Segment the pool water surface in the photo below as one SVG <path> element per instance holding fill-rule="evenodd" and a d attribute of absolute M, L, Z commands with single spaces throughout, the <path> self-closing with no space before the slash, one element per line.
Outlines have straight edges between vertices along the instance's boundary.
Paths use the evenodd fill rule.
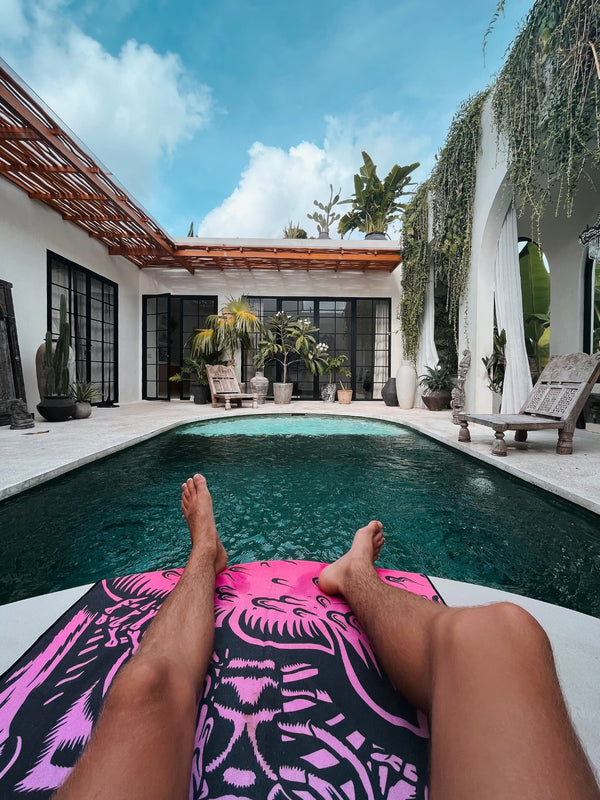
<path fill-rule="evenodd" d="M 240 417 L 187 425 L 72 472 L 0 503 L 0 603 L 123 574 L 183 565 L 189 552 L 189 536 L 179 507 L 181 482 L 196 471 L 206 475 L 213 498 L 217 524 L 232 563 L 272 559 L 308 559 L 329 561 L 341 555 L 356 528 L 375 518 L 382 520 L 387 541 L 377 565 L 487 585 L 530 596 L 600 616 L 600 524 L 597 516 L 395 424 L 356 419 L 293 415 Z"/>

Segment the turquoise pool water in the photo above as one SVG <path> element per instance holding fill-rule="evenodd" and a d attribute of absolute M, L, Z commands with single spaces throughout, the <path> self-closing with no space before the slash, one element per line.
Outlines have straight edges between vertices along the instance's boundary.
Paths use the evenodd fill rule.
<path fill-rule="evenodd" d="M 383 520 L 387 541 L 378 564 L 502 588 L 600 616 L 600 520 L 593 514 L 503 474 L 405 428 L 368 420 L 307 416 L 232 417 L 179 428 L 0 503 L 0 603 L 112 576 L 184 564 L 189 550 L 187 530 L 179 508 L 181 481 L 196 471 L 205 473 L 212 491 L 217 522 L 233 563 L 252 560 L 288 558 L 330 560 L 341 554 L 356 528 L 373 517 Z"/>

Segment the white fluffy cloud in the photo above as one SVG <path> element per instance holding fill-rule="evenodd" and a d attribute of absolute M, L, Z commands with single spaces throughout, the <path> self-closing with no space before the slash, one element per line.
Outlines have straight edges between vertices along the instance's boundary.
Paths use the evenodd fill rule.
<path fill-rule="evenodd" d="M 412 137 L 396 113 L 361 124 L 355 120 L 330 117 L 326 120 L 326 132 L 322 146 L 304 141 L 286 151 L 257 142 L 249 149 L 249 162 L 235 190 L 221 205 L 210 212 L 198 225 L 198 235 L 210 237 L 281 237 L 284 228 L 289 221 L 297 222 L 311 235 L 316 235 L 316 225 L 305 215 L 315 210 L 313 204 L 314 199 L 327 202 L 330 183 L 335 191 L 342 186 L 342 198 L 349 197 L 353 191 L 353 177 L 362 163 L 361 150 L 367 150 L 377 165 L 379 177 L 384 177 L 394 163 L 408 164 L 418 160 L 418 153 L 429 150 L 427 140 Z M 341 214 L 348 210 L 348 206 L 340 206 Z M 427 169 L 430 165 L 423 164 L 420 173 Z"/>
<path fill-rule="evenodd" d="M 97 41 L 83 33 L 67 16 L 68 5 L 60 0 L 0 0 L 0 44 L 7 60 L 28 82 L 45 101 L 136 197 L 145 202 L 151 197 L 159 161 L 171 156 L 178 144 L 193 137 L 211 118 L 212 100 L 209 88 L 191 80 L 177 55 L 171 53 L 159 54 L 149 46 L 129 39 L 116 56 L 109 53 Z"/>

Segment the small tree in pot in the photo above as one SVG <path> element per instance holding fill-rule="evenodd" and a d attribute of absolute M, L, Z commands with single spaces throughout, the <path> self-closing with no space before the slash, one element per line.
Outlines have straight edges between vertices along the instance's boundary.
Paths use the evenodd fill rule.
<path fill-rule="evenodd" d="M 208 377 L 206 371 L 206 365 L 214 365 L 222 363 L 222 356 L 221 351 L 204 355 L 199 355 L 195 358 L 188 356 L 184 358 L 184 362 L 179 372 L 169 378 L 170 382 L 180 382 L 188 378 L 190 379 L 190 392 L 194 399 L 195 404 L 205 404 L 209 402 L 210 396 Z"/>
<path fill-rule="evenodd" d="M 449 370 L 439 364 L 435 367 L 425 367 L 426 374 L 419 376 L 419 384 L 425 388 L 422 394 L 423 401 L 429 410 L 437 411 L 450 408 L 451 392 L 453 384 Z"/>
<path fill-rule="evenodd" d="M 333 185 L 330 183 L 330 197 L 327 205 L 316 200 L 312 202 L 321 211 L 316 211 L 311 214 L 307 214 L 307 217 L 317 223 L 318 238 L 323 239 L 329 239 L 330 229 L 334 222 L 340 219 L 340 214 L 335 213 L 332 209 L 339 201 L 341 188 L 335 196 L 333 194 Z"/>
<path fill-rule="evenodd" d="M 301 363 L 314 375 L 323 373 L 327 345 L 317 342 L 313 334 L 319 331 L 308 319 L 299 320 L 284 312 L 279 312 L 268 320 L 265 336 L 258 344 L 258 352 L 254 360 L 257 368 L 262 369 L 271 362 L 278 362 L 283 368 L 283 379 L 281 383 L 274 382 L 273 386 L 275 403 L 288 404 L 291 399 L 293 384 L 287 382 L 287 370 L 292 364 Z"/>
<path fill-rule="evenodd" d="M 206 357 L 223 353 L 230 366 L 235 366 L 235 355 L 238 347 L 249 347 L 251 334 L 262 332 L 263 328 L 262 323 L 244 296 L 238 299 L 229 299 L 227 303 L 222 309 L 220 314 L 211 315 L 206 318 L 206 328 L 195 331 L 189 342 L 191 348 L 190 357 L 199 360 L 200 356 Z"/>
<path fill-rule="evenodd" d="M 326 402 L 334 402 L 336 394 L 336 381 L 338 373 L 345 375 L 349 374 L 348 370 L 343 365 L 347 360 L 347 356 L 343 354 L 334 356 L 327 353 L 323 359 L 323 372 L 329 372 L 329 382 L 323 385 L 321 392 L 321 398 Z"/>

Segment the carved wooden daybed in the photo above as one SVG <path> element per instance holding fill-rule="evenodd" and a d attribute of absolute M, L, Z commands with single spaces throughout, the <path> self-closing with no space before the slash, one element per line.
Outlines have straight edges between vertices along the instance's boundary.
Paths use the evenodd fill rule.
<path fill-rule="evenodd" d="M 526 401 L 518 414 L 481 414 L 459 413 L 458 418 L 460 428 L 458 440 L 462 442 L 471 442 L 468 423 L 472 422 L 493 428 L 496 434 L 491 453 L 497 456 L 507 456 L 507 450 L 504 435 L 507 430 L 515 431 L 515 442 L 526 442 L 528 431 L 558 429 L 558 440 L 556 450 L 557 454 L 571 454 L 573 436 L 577 419 L 600 374 L 600 351 L 592 356 L 581 353 L 551 357 Z"/>
<path fill-rule="evenodd" d="M 234 402 L 240 408 L 243 400 L 252 400 L 252 408 L 258 408 L 258 395 L 255 393 L 242 393 L 233 367 L 221 365 L 213 366 L 207 364 L 206 369 L 212 401 L 212 407 L 217 407 L 219 401 L 225 402 L 225 410 L 231 410 L 231 403 Z"/>

